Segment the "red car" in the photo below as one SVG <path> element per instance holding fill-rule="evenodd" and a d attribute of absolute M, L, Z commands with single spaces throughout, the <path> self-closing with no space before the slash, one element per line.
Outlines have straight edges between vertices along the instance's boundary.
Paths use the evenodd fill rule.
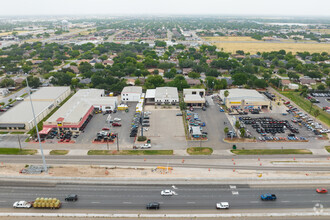
<path fill-rule="evenodd" d="M 120 127 L 122 125 L 119 123 L 113 123 L 112 126 L 115 127 Z"/>
<path fill-rule="evenodd" d="M 71 139 L 66 139 L 66 142 L 70 142 Z"/>
<path fill-rule="evenodd" d="M 316 189 L 316 192 L 319 193 L 327 193 L 328 191 L 328 190 L 324 188 L 322 188 L 318 189 L 320 188 Z"/>
<path fill-rule="evenodd" d="M 102 130 L 109 130 L 111 129 L 107 127 L 103 127 L 105 128 L 102 128 Z"/>
<path fill-rule="evenodd" d="M 283 104 L 287 105 L 290 104 L 290 101 L 288 101 Z"/>

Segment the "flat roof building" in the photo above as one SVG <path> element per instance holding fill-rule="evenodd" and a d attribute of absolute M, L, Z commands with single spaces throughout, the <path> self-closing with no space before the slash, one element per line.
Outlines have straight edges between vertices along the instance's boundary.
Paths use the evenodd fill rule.
<path fill-rule="evenodd" d="M 157 87 L 155 91 L 155 103 L 159 105 L 162 104 L 170 104 L 175 105 L 179 103 L 179 100 L 178 91 L 176 87 Z"/>
<path fill-rule="evenodd" d="M 206 101 L 205 98 L 205 89 L 183 89 L 184 102 L 188 105 L 186 106 L 197 107 L 202 107 L 204 106 Z"/>
<path fill-rule="evenodd" d="M 220 91 L 219 95 L 222 100 L 224 100 L 225 105 L 229 108 L 236 109 L 261 108 L 260 109 L 266 108 L 268 109 L 271 105 L 269 100 L 263 95 L 258 92 L 258 91 L 250 89 L 228 89 L 227 91 L 229 92 L 229 96 L 227 97 L 224 96 L 224 92 L 227 90 L 220 90 Z"/>
<path fill-rule="evenodd" d="M 141 96 L 142 92 L 142 87 L 138 86 L 128 86 L 124 87 L 121 93 L 121 101 L 128 102 L 138 102 Z"/>
<path fill-rule="evenodd" d="M 95 109 L 103 111 L 113 111 L 117 106 L 118 101 L 116 97 L 109 97 L 104 96 L 104 90 L 100 89 L 81 89 L 75 94 L 57 111 L 44 123 L 44 129 L 57 127 L 60 130 L 65 129 L 79 132 L 79 131 L 83 130 L 91 118 Z"/>
<path fill-rule="evenodd" d="M 33 105 L 36 118 L 36 122 L 38 123 L 45 117 L 57 106 L 66 98 L 70 95 L 71 92 L 70 87 L 43 87 L 38 90 L 31 95 Z M 26 100 L 21 102 L 0 116 L 0 130 L 23 130 L 27 131 L 32 129 L 35 125 L 31 106 L 30 99 L 27 95 Z"/>

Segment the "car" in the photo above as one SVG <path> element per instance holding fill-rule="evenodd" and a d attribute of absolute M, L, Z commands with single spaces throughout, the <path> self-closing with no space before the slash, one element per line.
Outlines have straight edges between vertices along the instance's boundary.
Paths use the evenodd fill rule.
<path fill-rule="evenodd" d="M 17 101 L 23 101 L 25 99 L 21 97 L 18 97 L 14 99 Z"/>
<path fill-rule="evenodd" d="M 149 127 L 151 125 L 148 123 L 142 123 L 142 127 Z"/>
<path fill-rule="evenodd" d="M 70 142 L 72 140 L 69 138 L 64 141 L 66 142 Z"/>
<path fill-rule="evenodd" d="M 10 107 L 11 107 L 15 106 L 12 104 L 7 105 Z"/>
<path fill-rule="evenodd" d="M 72 138 L 76 138 L 80 135 L 76 134 L 72 136 L 74 137 Z"/>
<path fill-rule="evenodd" d="M 290 101 L 288 101 L 283 103 L 286 105 L 290 104 Z"/>
<path fill-rule="evenodd" d="M 265 193 L 267 194 L 262 194 L 260 197 L 262 201 L 275 201 L 277 198 L 275 194 Z"/>
<path fill-rule="evenodd" d="M 119 118 L 114 118 L 114 122 L 118 122 L 122 120 Z"/>
<path fill-rule="evenodd" d="M 216 203 L 216 208 L 219 209 L 229 209 L 229 203 L 227 202 L 218 202 L 220 203 Z"/>
<path fill-rule="evenodd" d="M 318 193 L 326 193 L 329 191 L 327 189 L 323 188 L 317 188 L 316 191 Z"/>
<path fill-rule="evenodd" d="M 176 116 L 182 116 L 184 114 L 180 113 L 177 113 Z"/>
<path fill-rule="evenodd" d="M 105 130 L 109 130 L 111 129 L 107 127 L 103 127 L 102 130 L 107 131 Z"/>
<path fill-rule="evenodd" d="M 160 204 L 157 202 L 151 202 L 146 205 L 146 209 L 159 209 L 160 208 Z"/>
<path fill-rule="evenodd" d="M 112 126 L 115 127 L 121 127 L 121 124 L 119 123 L 113 123 Z"/>
<path fill-rule="evenodd" d="M 203 111 L 206 111 L 206 107 L 204 105 L 202 108 Z"/>
<path fill-rule="evenodd" d="M 21 201 L 16 201 L 13 205 L 14 208 L 31 208 L 32 206 L 31 202 Z"/>
<path fill-rule="evenodd" d="M 143 144 L 145 145 L 141 145 L 140 148 L 142 149 L 146 149 L 151 148 L 151 144 Z"/>
<path fill-rule="evenodd" d="M 219 110 L 220 112 L 224 112 L 224 110 L 221 106 Z"/>
<path fill-rule="evenodd" d="M 70 194 L 65 197 L 65 201 L 77 201 L 78 199 L 78 195 L 76 194 Z"/>
<path fill-rule="evenodd" d="M 162 190 L 161 193 L 162 196 L 170 196 L 175 195 L 175 192 L 171 190 L 165 189 L 167 190 Z"/>

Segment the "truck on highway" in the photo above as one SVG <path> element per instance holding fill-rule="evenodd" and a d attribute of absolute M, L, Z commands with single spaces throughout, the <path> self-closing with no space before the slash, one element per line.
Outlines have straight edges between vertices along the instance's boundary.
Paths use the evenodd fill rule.
<path fill-rule="evenodd" d="M 35 208 L 54 209 L 59 209 L 61 207 L 61 203 L 59 199 L 53 198 L 36 198 L 36 200 L 32 202 L 32 206 Z"/>
<path fill-rule="evenodd" d="M 274 194 L 266 193 L 268 194 L 262 194 L 261 196 L 261 200 L 266 201 L 273 201 L 277 199 L 276 195 Z"/>

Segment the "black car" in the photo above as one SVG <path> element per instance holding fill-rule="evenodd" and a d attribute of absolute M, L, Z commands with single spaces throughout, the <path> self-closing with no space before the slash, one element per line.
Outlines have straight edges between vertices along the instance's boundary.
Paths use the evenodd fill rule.
<path fill-rule="evenodd" d="M 67 195 L 65 199 L 65 201 L 77 201 L 78 199 L 78 195 L 74 194 L 69 194 L 71 195 Z"/>
<path fill-rule="evenodd" d="M 146 205 L 146 209 L 159 209 L 160 208 L 160 204 L 157 202 L 151 202 Z"/>

